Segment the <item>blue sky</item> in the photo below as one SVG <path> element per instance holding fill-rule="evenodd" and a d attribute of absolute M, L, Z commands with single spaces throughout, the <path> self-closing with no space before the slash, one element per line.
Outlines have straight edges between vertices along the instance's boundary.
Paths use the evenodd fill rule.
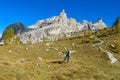
<path fill-rule="evenodd" d="M 65 13 L 66 12 L 68 17 L 70 18 L 70 17 L 74 18 L 79 22 L 83 21 L 81 20 L 86 20 L 94 22 L 99 18 L 102 17 L 103 21 L 109 26 L 111 26 L 118 16 L 120 16 L 120 8 L 119 3 L 120 5 L 120 0 L 0 0 L 0 34 L 2 34 L 3 30 L 10 24 L 17 22 L 22 22 L 25 26 L 29 26 L 35 23 L 39 20 L 48 18 L 50 17 L 59 15 L 59 13 L 63 10 L 61 9 L 65 9 Z"/>

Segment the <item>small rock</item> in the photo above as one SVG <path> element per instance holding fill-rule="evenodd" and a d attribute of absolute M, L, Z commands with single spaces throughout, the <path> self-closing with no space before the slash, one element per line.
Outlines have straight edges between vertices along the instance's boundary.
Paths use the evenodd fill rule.
<path fill-rule="evenodd" d="M 40 64 L 36 64 L 36 67 L 40 67 Z"/>
<path fill-rule="evenodd" d="M 93 35 L 89 37 L 91 38 L 89 39 L 92 39 L 96 36 Z"/>
<path fill-rule="evenodd" d="M 59 49 L 55 48 L 56 51 L 59 51 L 57 50 Z"/>
<path fill-rule="evenodd" d="M 111 44 L 109 45 L 113 48 L 115 48 L 115 45 Z"/>
<path fill-rule="evenodd" d="M 28 48 L 25 48 L 25 50 L 28 50 Z"/>
<path fill-rule="evenodd" d="M 49 43 L 46 43 L 47 46 L 49 46 Z"/>
<path fill-rule="evenodd" d="M 76 44 L 72 43 L 72 47 L 73 46 Z"/>
<path fill-rule="evenodd" d="M 20 50 L 16 50 L 17 53 L 20 53 Z"/>
<path fill-rule="evenodd" d="M 114 42 L 117 42 L 115 39 Z"/>
<path fill-rule="evenodd" d="M 22 63 L 23 62 L 31 61 L 31 59 L 29 58 L 21 58 L 19 59 Z"/>
<path fill-rule="evenodd" d="M 11 53 L 13 51 L 10 50 L 7 52 Z"/>
<path fill-rule="evenodd" d="M 64 54 L 62 52 L 58 52 L 60 54 Z"/>
<path fill-rule="evenodd" d="M 33 45 L 28 45 L 31 47 L 33 47 Z"/>
<path fill-rule="evenodd" d="M 58 48 L 52 48 L 57 51 L 58 51 Z"/>
<path fill-rule="evenodd" d="M 27 60 L 23 58 L 20 59 L 21 62 L 25 62 Z"/>
<path fill-rule="evenodd" d="M 96 46 L 96 45 L 92 45 L 94 49 Z"/>
<path fill-rule="evenodd" d="M 50 65 L 48 65 L 48 68 L 50 68 Z"/>
<path fill-rule="evenodd" d="M 46 52 L 50 51 L 48 50 L 50 49 L 45 49 Z"/>
<path fill-rule="evenodd" d="M 40 57 L 37 58 L 38 61 L 42 61 L 44 59 Z"/>

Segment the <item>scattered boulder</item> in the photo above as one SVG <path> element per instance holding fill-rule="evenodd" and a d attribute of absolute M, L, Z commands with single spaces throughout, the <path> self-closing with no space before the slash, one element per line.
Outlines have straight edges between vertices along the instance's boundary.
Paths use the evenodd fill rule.
<path fill-rule="evenodd" d="M 117 42 L 115 39 L 113 42 Z"/>
<path fill-rule="evenodd" d="M 30 59 L 28 58 L 20 58 L 19 60 L 22 62 L 30 61 Z"/>
<path fill-rule="evenodd" d="M 20 53 L 20 50 L 16 50 L 16 53 Z"/>
<path fill-rule="evenodd" d="M 38 61 L 42 61 L 44 59 L 42 57 L 38 57 L 37 60 Z"/>
<path fill-rule="evenodd" d="M 27 60 L 24 58 L 20 58 L 21 63 L 22 62 L 25 62 Z"/>
<path fill-rule="evenodd" d="M 64 54 L 62 52 L 58 52 L 60 54 Z"/>
<path fill-rule="evenodd" d="M 58 51 L 58 48 L 50 47 L 48 47 L 54 50 Z"/>
<path fill-rule="evenodd" d="M 10 50 L 7 52 L 11 53 L 13 51 Z"/>
<path fill-rule="evenodd" d="M 40 67 L 40 64 L 36 64 L 36 67 Z"/>
<path fill-rule="evenodd" d="M 46 46 L 49 46 L 51 44 L 47 43 L 46 42 Z"/>
<path fill-rule="evenodd" d="M 45 49 L 46 52 L 50 51 L 48 50 L 50 49 Z"/>
<path fill-rule="evenodd" d="M 92 45 L 94 49 L 95 47 L 96 49 L 96 45 Z"/>
<path fill-rule="evenodd" d="M 58 52 L 59 57 L 60 56 L 63 56 L 64 55 L 63 52 Z"/>
<path fill-rule="evenodd" d="M 25 48 L 26 52 L 28 49 L 29 48 Z"/>
<path fill-rule="evenodd" d="M 95 35 L 93 35 L 89 37 L 90 39 L 94 39 Z"/>
<path fill-rule="evenodd" d="M 50 65 L 46 66 L 49 68 L 50 68 Z"/>
<path fill-rule="evenodd" d="M 115 48 L 115 45 L 114 44 L 110 44 L 111 49 L 112 48 Z"/>
<path fill-rule="evenodd" d="M 73 46 L 76 44 L 72 43 L 72 47 Z"/>

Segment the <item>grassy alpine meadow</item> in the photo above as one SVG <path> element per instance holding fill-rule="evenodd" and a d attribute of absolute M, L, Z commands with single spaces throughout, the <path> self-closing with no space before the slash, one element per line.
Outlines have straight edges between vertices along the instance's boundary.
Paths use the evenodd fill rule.
<path fill-rule="evenodd" d="M 114 56 L 118 59 L 118 62 L 111 64 L 107 54 L 104 53 L 100 51 L 92 46 L 93 43 L 91 42 L 85 42 L 83 41 L 87 39 L 85 38 L 77 38 L 73 39 L 69 39 L 60 41 L 44 43 L 40 43 L 34 44 L 24 45 L 22 44 L 16 45 L 0 46 L 0 80 L 120 80 L 120 65 L 119 60 L 120 62 L 120 54 L 114 53 L 113 52 Z M 104 42 L 105 43 L 101 46 L 108 50 L 109 50 L 108 46 L 114 41 L 114 39 L 118 40 L 120 39 L 115 37 L 119 35 L 117 34 L 113 35 L 112 36 L 112 40 L 110 36 L 101 37 L 100 40 L 101 38 Z M 64 56 L 63 52 L 65 51 L 64 48 L 65 47 L 71 50 L 75 50 L 76 52 L 72 54 L 71 53 L 71 57 L 69 63 L 62 63 Z"/>

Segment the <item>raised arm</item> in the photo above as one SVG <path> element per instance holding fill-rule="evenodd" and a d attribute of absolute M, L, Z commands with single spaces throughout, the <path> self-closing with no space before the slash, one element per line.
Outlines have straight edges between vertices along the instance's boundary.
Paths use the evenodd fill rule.
<path fill-rule="evenodd" d="M 77 51 L 75 51 L 70 51 L 70 53 L 73 53 Z"/>
<path fill-rule="evenodd" d="M 68 49 L 64 47 L 64 48 L 67 53 Z"/>

